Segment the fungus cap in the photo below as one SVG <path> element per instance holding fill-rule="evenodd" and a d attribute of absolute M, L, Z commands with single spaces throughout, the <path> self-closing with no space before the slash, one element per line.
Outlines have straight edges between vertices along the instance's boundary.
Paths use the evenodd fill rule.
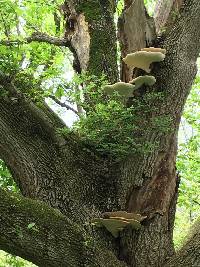
<path fill-rule="evenodd" d="M 106 212 L 102 214 L 102 217 L 105 218 L 113 218 L 113 217 L 117 218 L 132 219 L 139 221 L 141 221 L 145 219 L 146 218 L 148 217 L 146 216 L 142 216 L 141 214 L 133 213 L 129 213 L 125 211 L 117 211 L 113 212 Z"/>
<path fill-rule="evenodd" d="M 93 222 L 95 225 L 99 227 L 100 226 L 104 226 L 114 237 L 118 237 L 119 232 L 123 230 L 124 228 L 125 227 L 130 223 L 124 220 L 112 219 L 106 219 L 98 218 L 93 221 Z"/>
<path fill-rule="evenodd" d="M 129 54 L 122 60 L 130 67 L 136 67 L 145 70 L 148 74 L 150 71 L 150 64 L 154 62 L 159 62 L 164 60 L 165 56 L 163 53 L 159 52 L 153 52 L 141 51 L 137 51 L 137 52 Z"/>
<path fill-rule="evenodd" d="M 130 226 L 134 229 L 138 231 L 141 227 L 140 221 L 133 219 L 128 219 L 121 217 L 110 217 L 109 219 L 97 218 L 92 221 L 93 225 L 97 226 L 98 227 L 105 227 L 115 238 L 118 237 L 120 231 L 124 230 L 125 227 Z"/>
<path fill-rule="evenodd" d="M 146 75 L 142 76 L 139 76 L 128 83 L 136 85 L 135 86 L 135 90 L 139 88 L 143 85 L 151 86 L 155 84 L 156 80 L 154 76 Z"/>
<path fill-rule="evenodd" d="M 104 90 L 107 95 L 111 95 L 115 92 L 116 92 L 120 95 L 126 97 L 131 97 L 133 93 L 134 89 L 135 86 L 129 83 L 121 82 L 117 82 L 117 83 L 110 85 L 106 85 L 104 88 Z"/>
<path fill-rule="evenodd" d="M 160 52 L 164 54 L 166 54 L 166 49 L 162 48 L 149 47 L 147 48 L 142 48 L 141 51 L 154 52 Z"/>

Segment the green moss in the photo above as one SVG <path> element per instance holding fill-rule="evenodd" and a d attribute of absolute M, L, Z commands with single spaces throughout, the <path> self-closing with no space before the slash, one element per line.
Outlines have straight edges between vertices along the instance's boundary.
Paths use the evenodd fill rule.
<path fill-rule="evenodd" d="M 78 10 L 79 12 L 83 12 L 88 22 L 91 22 L 89 21 L 100 19 L 101 11 L 100 12 L 100 7 L 98 1 L 94 0 L 85 0 L 79 5 Z"/>
<path fill-rule="evenodd" d="M 111 17 L 110 16 L 114 13 L 114 9 L 113 2 L 112 0 L 81 0 L 77 8 L 78 13 L 79 12 L 83 12 L 86 17 L 87 21 L 90 22 L 94 20 L 98 20 L 102 18 L 102 15 Z"/>
<path fill-rule="evenodd" d="M 91 39 L 90 48 L 90 58 L 89 62 L 88 71 L 90 75 L 95 75 L 99 77 L 104 73 L 106 76 L 109 82 L 113 83 L 117 81 L 118 80 L 117 59 L 117 48 L 116 43 L 115 28 L 113 27 L 105 29 L 103 23 L 102 26 L 97 27 L 90 32 Z M 101 28 L 100 31 L 99 28 Z"/>
<path fill-rule="evenodd" d="M 26 198 L 17 193 L 11 193 L 1 189 L 0 194 L 0 200 L 7 204 L 8 205 L 15 210 L 16 213 L 19 212 L 22 214 L 27 214 L 28 216 L 23 218 L 23 222 L 20 221 L 20 217 L 18 223 L 18 218 L 16 218 L 16 226 L 19 231 L 20 228 L 22 232 L 24 231 L 28 231 L 30 230 L 27 226 L 36 222 L 34 221 L 37 220 L 41 226 L 46 226 L 44 225 L 48 224 L 48 226 L 56 229 L 66 218 L 59 210 L 51 208 L 46 204 L 43 202 Z M 38 231 L 35 231 L 35 233 L 40 232 L 41 229 L 38 228 Z M 24 229 L 21 229 L 22 225 L 24 225 Z"/>
<path fill-rule="evenodd" d="M 106 75 L 108 80 L 112 83 L 116 82 L 118 79 L 117 56 L 116 31 L 114 21 L 114 12 L 113 5 L 112 1 L 107 1 L 83 0 L 78 7 L 78 11 L 85 14 L 86 20 L 89 24 L 90 42 L 90 58 L 88 68 L 88 73 L 91 75 L 95 75 L 100 77 L 103 73 Z"/>
<path fill-rule="evenodd" d="M 37 263 L 39 258 L 41 258 L 43 251 L 46 251 L 46 242 L 44 242 L 44 238 L 48 235 L 48 241 L 51 245 L 51 249 L 55 251 L 55 256 L 62 261 L 63 247 L 65 248 L 66 254 L 66 259 L 70 255 L 67 267 L 68 266 L 80 266 L 81 259 L 85 259 L 86 248 L 83 244 L 85 240 L 83 234 L 82 224 L 81 226 L 71 221 L 59 211 L 50 207 L 46 204 L 42 202 L 26 198 L 18 194 L 14 194 L 0 189 L 0 202 L 3 203 L 1 210 L 1 221 L 8 221 L 5 231 L 2 231 L 0 241 L 3 249 L 17 255 L 21 255 L 25 258 Z M 37 244 L 37 254 L 42 254 L 35 257 L 31 251 L 31 247 L 35 247 Z M 26 250 L 22 251 L 21 247 L 27 246 L 27 244 L 31 246 Z M 21 245 L 19 248 L 11 245 L 16 243 Z M 7 239 L 8 234 L 13 234 Z"/>

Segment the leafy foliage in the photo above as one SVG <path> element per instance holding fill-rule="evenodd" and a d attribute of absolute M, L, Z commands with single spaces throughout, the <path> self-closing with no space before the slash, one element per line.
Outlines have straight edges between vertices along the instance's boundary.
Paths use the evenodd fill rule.
<path fill-rule="evenodd" d="M 124 7 L 124 0 L 120 0 L 118 1 L 117 2 L 117 16 L 121 16 L 120 15 Z"/>
<path fill-rule="evenodd" d="M 33 42 L 29 43 L 24 42 L 24 38 L 29 37 L 34 33 L 38 33 L 42 32 L 54 36 L 63 34 L 63 22 L 61 13 L 59 9 L 62 1 L 24 1 L 17 1 L 5 0 L 1 2 L 0 36 L 2 42 L 0 45 L 1 50 L 0 67 L 0 71 L 11 76 L 16 86 L 20 84 L 20 90 L 34 100 L 38 101 L 52 93 L 59 92 L 66 83 L 65 73 L 69 70 L 69 63 L 71 60 L 71 56 L 68 50 L 64 48 L 54 47 L 46 43 Z M 60 27 L 58 32 L 54 18 L 55 13 L 59 18 Z M 47 90 L 41 90 L 41 87 L 45 88 Z M 5 42 L 10 42 L 10 45 L 9 45 Z"/>
<path fill-rule="evenodd" d="M 0 187 L 6 188 L 13 191 L 19 191 L 19 190 L 12 177 L 12 176 L 9 171 L 5 164 L 1 159 L 0 162 Z"/>
<path fill-rule="evenodd" d="M 87 144 L 93 146 L 101 153 L 114 156 L 117 158 L 122 158 L 131 153 L 147 153 L 151 151 L 155 148 L 156 144 L 147 143 L 145 140 L 144 132 L 149 132 L 152 128 L 156 129 L 160 132 L 167 132 L 170 128 L 171 119 L 166 116 L 156 115 L 156 108 L 157 107 L 152 107 L 152 102 L 160 100 L 164 97 L 159 93 L 149 93 L 144 96 L 139 97 L 132 100 L 133 102 L 131 106 L 127 107 L 122 97 L 116 93 L 109 97 L 103 94 L 103 88 L 106 83 L 105 77 L 103 76 L 99 79 L 94 76 L 88 76 L 84 73 L 83 75 L 75 76 L 71 88 L 78 88 L 79 84 L 84 84 L 82 91 L 78 90 L 70 91 L 70 97 L 77 103 L 83 107 L 87 113 L 80 116 L 80 120 L 75 123 L 72 130 Z M 142 112 L 142 118 L 138 114 Z M 152 116 L 153 110 L 155 114 Z"/>
<path fill-rule="evenodd" d="M 17 256 L 14 256 L 6 253 L 2 251 L 0 251 L 0 267 L 34 267 L 34 266 L 36 267 L 37 266 Z"/>
<path fill-rule="evenodd" d="M 194 213 L 199 212 L 200 200 L 199 194 L 200 174 L 199 165 L 200 167 L 200 131 L 199 122 L 200 118 L 199 114 L 200 106 L 199 95 L 200 81 L 200 77 L 197 77 L 194 84 L 192 91 L 188 99 L 187 104 L 185 108 L 184 114 L 186 131 L 191 136 L 188 136 L 184 143 L 180 144 L 177 166 L 180 172 L 181 178 L 180 190 L 179 205 L 184 205 Z"/>
<path fill-rule="evenodd" d="M 173 233 L 173 236 L 175 248 L 176 249 L 180 248 L 184 241 L 188 233 L 192 223 L 191 219 L 189 215 L 189 211 L 187 207 L 184 206 L 184 204 L 183 202 L 180 208 L 180 206 L 178 203 L 175 220 L 175 225 Z"/>
<path fill-rule="evenodd" d="M 144 3 L 147 9 L 149 14 L 152 16 L 154 11 L 155 5 L 157 1 L 155 0 L 144 0 Z"/>
<path fill-rule="evenodd" d="M 200 108 L 199 94 L 200 84 L 200 76 L 198 75 L 195 81 L 191 92 L 188 98 L 183 116 L 183 123 L 182 136 L 180 135 L 179 153 L 177 159 L 177 167 L 180 173 L 181 179 L 179 190 L 179 194 L 174 235 L 175 235 L 175 242 L 176 248 L 180 246 L 184 238 L 187 233 L 189 227 L 194 219 L 200 216 L 200 197 L 199 193 L 200 181 L 200 132 L 199 122 L 200 118 L 199 112 Z M 183 140 L 181 142 L 181 136 Z"/>

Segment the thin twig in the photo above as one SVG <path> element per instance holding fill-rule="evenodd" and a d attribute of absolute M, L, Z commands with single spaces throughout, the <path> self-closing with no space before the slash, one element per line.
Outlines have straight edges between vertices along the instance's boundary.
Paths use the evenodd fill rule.
<path fill-rule="evenodd" d="M 194 200 L 193 201 L 194 203 L 198 205 L 200 205 L 200 203 L 198 201 Z"/>
<path fill-rule="evenodd" d="M 47 97 L 51 98 L 55 103 L 56 103 L 62 107 L 66 108 L 67 110 L 71 110 L 72 111 L 78 116 L 80 116 L 79 112 L 70 106 L 65 103 L 62 102 L 54 96 L 52 95 L 51 95 Z"/>

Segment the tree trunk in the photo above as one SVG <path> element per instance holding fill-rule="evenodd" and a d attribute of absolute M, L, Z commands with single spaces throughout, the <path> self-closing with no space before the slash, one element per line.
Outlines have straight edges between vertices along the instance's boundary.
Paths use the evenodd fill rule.
<path fill-rule="evenodd" d="M 151 74 L 156 77 L 155 87 L 145 89 L 136 99 L 142 102 L 146 96 L 146 107 L 138 109 L 140 130 L 132 131 L 142 147 L 151 143 L 152 149 L 147 152 L 129 156 L 121 162 L 100 155 L 95 151 L 82 144 L 74 134 L 61 135 L 59 130 L 66 126 L 45 103 L 39 106 L 23 95 L 10 78 L 0 73 L 0 89 L 8 93 L 0 97 L 0 156 L 6 163 L 25 198 L 0 191 L 0 218 L 1 226 L 0 248 L 32 261 L 40 266 L 128 266 L 132 267 L 191 266 L 199 266 L 199 224 L 197 224 L 195 233 L 176 256 L 173 244 L 173 228 L 179 180 L 176 170 L 177 134 L 182 111 L 196 73 L 196 60 L 200 51 L 200 0 L 189 0 L 184 2 L 182 9 L 167 33 L 155 40 L 153 27 L 151 41 L 167 50 L 166 59 L 161 63 L 153 64 Z M 89 0 L 78 1 L 70 0 L 63 5 L 67 26 L 65 36 L 71 43 L 75 58 L 74 67 L 77 72 L 86 71 L 93 75 L 101 76 L 103 71 L 111 82 L 118 80 L 116 37 L 114 23 L 115 1 Z M 145 46 L 147 42 L 147 25 L 151 19 L 147 16 L 142 0 L 132 1 L 125 1 L 125 7 L 119 23 L 119 36 L 122 48 L 122 57 Z M 101 216 L 101 212 L 123 210 L 141 214 L 147 217 L 142 223 L 141 229 L 136 231 L 128 228 L 121 232 L 119 237 L 115 238 L 104 229 L 98 229 L 91 225 L 91 219 Z M 133 71 L 122 65 L 122 80 L 127 82 L 131 79 Z M 170 118 L 168 128 L 163 128 L 156 121 L 165 122 Z M 134 16 L 136 11 L 140 12 L 140 17 Z M 136 26 L 139 19 L 141 23 L 141 28 Z"/>
<path fill-rule="evenodd" d="M 114 0 L 107 1 L 91 0 L 80 0 L 82 1 L 74 0 L 69 1 L 65 1 L 64 6 L 64 10 L 66 17 L 67 25 L 65 34 L 66 38 L 70 39 L 75 52 L 75 59 L 77 59 L 76 66 L 78 65 L 77 72 L 86 71 L 91 75 L 101 76 L 103 72 L 111 83 L 118 80 L 117 53 L 117 48 L 115 28 L 114 20 L 115 4 Z M 73 20 L 73 27 L 69 27 L 69 23 Z"/>

